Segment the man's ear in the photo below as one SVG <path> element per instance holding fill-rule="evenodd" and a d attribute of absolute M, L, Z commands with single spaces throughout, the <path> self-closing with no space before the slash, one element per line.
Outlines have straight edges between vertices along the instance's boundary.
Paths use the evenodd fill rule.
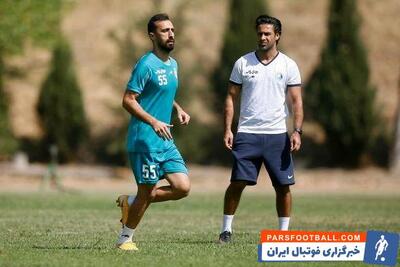
<path fill-rule="evenodd" d="M 280 34 L 278 33 L 276 33 L 275 39 L 277 42 L 280 38 Z"/>
<path fill-rule="evenodd" d="M 153 40 L 154 40 L 154 34 L 155 33 L 151 32 L 148 34 L 150 39 Z"/>

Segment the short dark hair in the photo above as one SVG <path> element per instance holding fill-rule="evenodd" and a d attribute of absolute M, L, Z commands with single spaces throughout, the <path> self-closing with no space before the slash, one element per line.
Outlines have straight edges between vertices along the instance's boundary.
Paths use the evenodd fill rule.
<path fill-rule="evenodd" d="M 165 13 L 160 13 L 151 17 L 148 23 L 147 28 L 148 29 L 148 33 L 154 32 L 155 28 L 156 30 L 155 22 L 160 21 L 170 20 L 169 16 Z"/>
<path fill-rule="evenodd" d="M 273 17 L 266 15 L 261 15 L 256 19 L 255 23 L 255 27 L 257 31 L 258 26 L 262 24 L 269 24 L 273 25 L 274 31 L 274 32 L 279 34 L 280 36 L 282 32 L 282 26 L 280 20 L 274 17 Z"/>

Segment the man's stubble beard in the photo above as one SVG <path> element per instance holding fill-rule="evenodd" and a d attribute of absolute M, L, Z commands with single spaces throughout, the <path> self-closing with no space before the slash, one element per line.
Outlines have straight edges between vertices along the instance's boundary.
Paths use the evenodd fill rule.
<path fill-rule="evenodd" d="M 174 48 L 174 44 L 171 45 L 173 46 L 168 46 L 167 42 L 165 43 L 163 43 L 159 42 L 159 48 L 165 52 L 170 53 Z"/>

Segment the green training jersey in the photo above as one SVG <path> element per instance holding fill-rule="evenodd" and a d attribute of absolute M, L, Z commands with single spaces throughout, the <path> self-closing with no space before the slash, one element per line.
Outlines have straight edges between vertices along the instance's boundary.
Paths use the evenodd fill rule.
<path fill-rule="evenodd" d="M 145 111 L 158 120 L 168 124 L 170 124 L 173 105 L 174 100 L 178 86 L 178 68 L 177 63 L 171 56 L 165 63 L 152 52 L 148 52 L 138 61 L 133 70 L 129 81 L 127 85 L 127 89 L 139 94 L 138 102 Z M 173 140 L 164 140 L 158 136 L 150 125 L 131 115 L 127 138 L 127 150 L 130 152 L 160 152 L 168 150 L 174 144 Z"/>

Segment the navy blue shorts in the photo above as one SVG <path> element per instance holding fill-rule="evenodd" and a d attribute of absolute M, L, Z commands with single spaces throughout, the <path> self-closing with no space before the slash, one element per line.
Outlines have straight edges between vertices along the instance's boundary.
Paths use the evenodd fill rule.
<path fill-rule="evenodd" d="M 256 134 L 240 132 L 235 136 L 232 151 L 234 161 L 232 171 L 231 181 L 246 181 L 248 185 L 255 185 L 263 162 L 274 186 L 285 185 L 291 185 L 295 183 L 294 176 L 292 155 L 290 149 L 290 141 L 287 133 L 277 134 Z"/>

